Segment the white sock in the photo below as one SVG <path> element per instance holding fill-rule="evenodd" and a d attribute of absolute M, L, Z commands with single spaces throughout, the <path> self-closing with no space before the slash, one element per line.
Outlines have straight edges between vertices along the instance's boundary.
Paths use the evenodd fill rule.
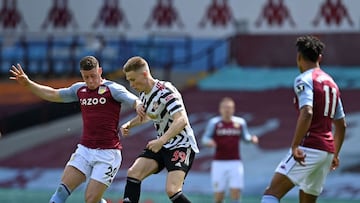
<path fill-rule="evenodd" d="M 101 199 L 99 203 L 106 203 L 108 202 L 104 199 Z"/>
<path fill-rule="evenodd" d="M 269 195 L 263 195 L 262 200 L 261 198 L 261 203 L 279 203 L 279 201 L 275 196 Z"/>

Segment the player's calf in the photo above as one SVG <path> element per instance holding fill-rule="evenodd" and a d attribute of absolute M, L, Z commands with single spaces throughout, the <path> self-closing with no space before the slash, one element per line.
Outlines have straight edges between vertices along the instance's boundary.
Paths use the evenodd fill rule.
<path fill-rule="evenodd" d="M 180 192 L 175 193 L 173 196 L 169 197 L 172 202 L 175 203 L 191 203 L 182 192 L 183 191 L 178 191 Z"/>
<path fill-rule="evenodd" d="M 71 192 L 70 190 L 65 184 L 61 183 L 55 192 L 52 196 L 49 203 L 65 203 L 66 199 L 70 196 Z"/>
<path fill-rule="evenodd" d="M 125 203 L 128 202 L 139 202 L 140 197 L 141 185 L 141 181 L 134 178 L 128 177 L 127 178 L 127 182 L 125 187 L 124 198 L 123 202 Z"/>

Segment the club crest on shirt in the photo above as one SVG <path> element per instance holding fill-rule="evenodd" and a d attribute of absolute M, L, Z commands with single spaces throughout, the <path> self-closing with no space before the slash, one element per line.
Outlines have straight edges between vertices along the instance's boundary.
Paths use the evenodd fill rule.
<path fill-rule="evenodd" d="M 298 94 L 305 90 L 305 87 L 303 83 L 300 83 L 296 85 L 295 90 L 297 94 Z"/>
<path fill-rule="evenodd" d="M 240 124 L 238 123 L 233 123 L 233 127 L 236 128 L 240 128 Z"/>
<path fill-rule="evenodd" d="M 154 101 L 152 104 L 152 112 L 156 111 L 159 107 L 159 105 L 158 101 Z"/>
<path fill-rule="evenodd" d="M 154 120 L 158 118 L 158 115 L 157 114 L 147 113 L 147 115 L 150 119 Z"/>
<path fill-rule="evenodd" d="M 98 94 L 102 95 L 103 94 L 105 93 L 107 88 L 104 86 L 100 86 L 98 90 Z"/>

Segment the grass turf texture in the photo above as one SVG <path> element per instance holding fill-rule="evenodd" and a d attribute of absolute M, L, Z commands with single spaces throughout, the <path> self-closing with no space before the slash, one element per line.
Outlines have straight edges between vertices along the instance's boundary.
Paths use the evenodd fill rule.
<path fill-rule="evenodd" d="M 48 202 L 51 195 L 52 195 L 53 191 L 28 190 L 12 189 L 0 189 L 0 202 L 13 203 L 21 203 L 19 202 L 29 203 Z M 142 192 L 140 203 L 163 203 L 170 202 L 165 193 L 160 193 Z M 209 203 L 213 202 L 212 195 L 198 194 L 192 194 L 188 192 L 186 194 L 193 203 Z M 67 203 L 75 203 L 84 202 L 84 191 L 78 190 L 79 191 L 74 191 L 72 195 L 68 198 Z M 123 193 L 123 191 L 115 192 L 109 192 L 111 191 L 105 193 L 105 198 L 109 200 L 113 203 L 119 203 Z M 358 200 L 331 199 L 325 199 L 320 197 L 317 203 L 355 203 L 360 201 Z M 242 202 L 249 203 L 259 203 L 261 197 L 251 197 L 245 196 L 242 198 Z M 281 202 L 290 203 L 296 203 L 299 201 L 295 198 L 284 198 Z M 226 202 L 230 202 L 228 199 Z"/>

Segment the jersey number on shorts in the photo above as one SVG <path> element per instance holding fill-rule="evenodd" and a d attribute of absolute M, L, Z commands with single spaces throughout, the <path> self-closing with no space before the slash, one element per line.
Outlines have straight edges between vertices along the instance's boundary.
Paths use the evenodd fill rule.
<path fill-rule="evenodd" d="M 336 94 L 337 96 L 337 92 L 336 88 L 331 88 L 327 85 L 325 85 L 324 84 L 323 89 L 325 92 L 325 101 L 324 116 L 329 116 L 330 104 L 331 106 L 330 118 L 334 118 L 336 106 L 336 101 L 337 99 Z M 330 98 L 332 98 L 332 101 L 330 101 Z M 331 90 L 331 94 L 330 92 Z"/>
<path fill-rule="evenodd" d="M 111 166 L 108 167 L 108 171 L 104 174 L 112 178 L 116 175 L 117 171 L 117 168 L 112 168 Z"/>
<path fill-rule="evenodd" d="M 173 156 L 171 160 L 171 161 L 176 162 L 176 161 L 185 163 L 187 166 L 189 163 L 189 158 L 187 154 L 187 153 L 184 152 L 179 150 L 175 150 L 177 151 L 174 151 Z"/>

